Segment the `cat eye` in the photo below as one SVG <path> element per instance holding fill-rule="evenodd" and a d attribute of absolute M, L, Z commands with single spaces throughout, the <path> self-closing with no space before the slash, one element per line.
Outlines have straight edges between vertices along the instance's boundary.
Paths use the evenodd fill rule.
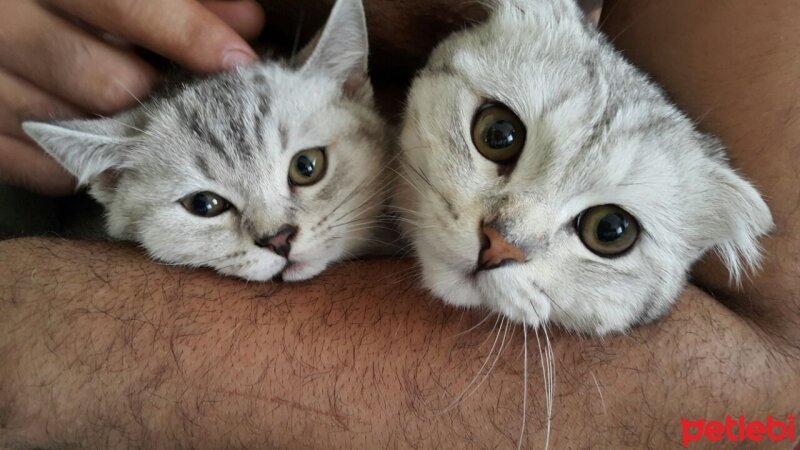
<path fill-rule="evenodd" d="M 179 202 L 187 211 L 194 215 L 205 218 L 211 218 L 216 217 L 230 210 L 232 206 L 229 202 L 220 196 L 212 192 L 200 192 L 188 196 Z"/>
<path fill-rule="evenodd" d="M 631 249 L 635 244 L 639 236 L 640 228 L 636 219 L 626 211 L 615 205 L 604 205 L 587 209 L 578 216 L 575 223 L 576 229 L 584 245 L 591 251 L 601 257 L 613 257 L 622 255 Z"/>
<path fill-rule="evenodd" d="M 509 164 L 518 158 L 524 147 L 527 132 L 524 125 L 517 115 L 504 105 L 495 103 L 483 105 L 478 111 L 472 124 L 472 135 L 473 143 L 481 155 L 490 160 L 499 164 Z"/>
<path fill-rule="evenodd" d="M 296 154 L 292 160 L 289 171 L 289 177 L 290 183 L 296 186 L 310 186 L 320 181 L 325 175 L 327 163 L 324 148 L 315 148 L 302 151 Z"/>

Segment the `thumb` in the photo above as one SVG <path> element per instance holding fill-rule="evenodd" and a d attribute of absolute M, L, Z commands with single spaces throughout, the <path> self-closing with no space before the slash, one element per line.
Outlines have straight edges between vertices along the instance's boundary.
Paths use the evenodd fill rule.
<path fill-rule="evenodd" d="M 53 5 L 94 26 L 115 34 L 164 56 L 191 70 L 202 72 L 212 72 L 231 69 L 237 65 L 250 63 L 257 59 L 256 54 L 239 34 L 221 18 L 196 0 L 147 1 L 143 0 L 50 0 Z M 221 16 L 230 15 L 230 5 L 225 8 Z"/>
<path fill-rule="evenodd" d="M 252 0 L 203 0 L 202 4 L 225 22 L 244 38 L 250 40 L 257 38 L 263 29 L 265 19 L 264 12 L 260 5 Z"/>

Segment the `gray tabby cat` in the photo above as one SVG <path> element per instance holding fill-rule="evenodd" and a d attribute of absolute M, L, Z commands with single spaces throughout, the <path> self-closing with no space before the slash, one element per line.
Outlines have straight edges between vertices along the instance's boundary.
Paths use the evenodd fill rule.
<path fill-rule="evenodd" d="M 549 321 L 571 330 L 597 334 L 623 330 L 663 315 L 681 292 L 692 264 L 708 250 L 716 250 L 737 282 L 743 271 L 757 266 L 760 250 L 757 238 L 773 229 L 770 211 L 756 190 L 730 167 L 719 141 L 701 133 L 642 73 L 626 62 L 584 17 L 573 0 L 499 0 L 488 22 L 452 36 L 438 47 L 412 86 L 401 140 L 404 178 L 397 201 L 406 232 L 421 262 L 424 284 L 448 303 L 467 306 L 482 305 L 508 318 L 534 327 Z"/>
<path fill-rule="evenodd" d="M 212 267 L 222 273 L 256 281 L 270 280 L 277 275 L 288 281 L 304 280 L 320 273 L 332 262 L 361 253 L 370 242 L 378 217 L 388 196 L 383 173 L 388 161 L 386 126 L 375 110 L 367 69 L 368 40 L 363 7 L 360 0 L 338 0 L 324 29 L 296 61 L 259 63 L 230 74 L 217 75 L 183 85 L 132 110 L 108 119 L 52 123 L 25 123 L 25 131 L 82 183 L 90 185 L 90 193 L 107 208 L 107 228 L 112 237 L 139 242 L 152 257 L 168 263 Z"/>

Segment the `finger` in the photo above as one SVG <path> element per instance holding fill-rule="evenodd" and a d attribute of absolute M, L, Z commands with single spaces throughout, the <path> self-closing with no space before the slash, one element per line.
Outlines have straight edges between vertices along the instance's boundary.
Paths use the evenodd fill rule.
<path fill-rule="evenodd" d="M 4 13 L 0 18 L 0 66 L 29 81 L 55 96 L 66 100 L 88 110 L 104 113 L 111 113 L 134 103 L 136 97 L 145 96 L 158 76 L 152 68 L 133 54 L 116 48 L 95 38 L 75 25 L 45 10 L 35 2 L 27 1 L 3 2 Z"/>
<path fill-rule="evenodd" d="M 58 163 L 36 146 L 10 137 L 0 135 L 0 184 L 15 185 L 36 192 L 48 195 L 59 196 L 69 195 L 75 192 L 76 180 L 64 170 Z"/>
<path fill-rule="evenodd" d="M 45 92 L 28 82 L 0 69 L 0 134 L 21 138 L 27 137 L 20 126 L 22 122 L 29 119 L 48 120 L 81 116 L 83 113 L 80 109 Z"/>
<path fill-rule="evenodd" d="M 75 191 L 75 180 L 61 168 L 59 164 L 40 149 L 27 137 L 21 128 L 21 121 L 27 119 L 51 119 L 77 116 L 83 114 L 79 109 L 46 93 L 30 83 L 0 69 L 0 184 L 11 184 L 49 195 L 68 195 Z"/>
<path fill-rule="evenodd" d="M 231 1 L 211 0 L 206 0 L 202 2 L 204 6 L 234 29 L 239 34 L 248 41 L 257 38 L 262 32 L 265 21 L 264 11 L 258 3 L 250 0 Z"/>
<path fill-rule="evenodd" d="M 121 36 L 195 71 L 212 72 L 230 69 L 238 65 L 256 61 L 256 55 L 246 42 L 220 18 L 194 0 L 147 1 L 135 0 L 47 0 L 51 4 L 92 25 Z"/>

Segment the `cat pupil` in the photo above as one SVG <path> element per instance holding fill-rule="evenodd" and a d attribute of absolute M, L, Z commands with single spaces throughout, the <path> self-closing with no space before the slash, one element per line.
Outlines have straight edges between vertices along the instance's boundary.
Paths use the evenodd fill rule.
<path fill-rule="evenodd" d="M 303 155 L 297 159 L 296 166 L 298 173 L 305 177 L 310 177 L 314 174 L 315 166 L 315 161 L 307 156 Z"/>
<path fill-rule="evenodd" d="M 597 226 L 597 230 L 596 231 L 599 241 L 608 243 L 613 242 L 621 238 L 625 233 L 629 225 L 628 221 L 622 216 L 619 214 L 613 213 L 607 215 L 600 220 Z"/>
<path fill-rule="evenodd" d="M 486 134 L 485 143 L 493 149 L 504 149 L 510 147 L 514 142 L 516 135 L 516 130 L 511 122 L 504 120 L 498 120 L 489 127 Z"/>
<path fill-rule="evenodd" d="M 219 204 L 219 200 L 215 198 L 210 197 L 204 194 L 197 194 L 192 200 L 192 206 L 193 212 L 200 216 L 204 216 L 208 214 L 216 208 Z"/>

